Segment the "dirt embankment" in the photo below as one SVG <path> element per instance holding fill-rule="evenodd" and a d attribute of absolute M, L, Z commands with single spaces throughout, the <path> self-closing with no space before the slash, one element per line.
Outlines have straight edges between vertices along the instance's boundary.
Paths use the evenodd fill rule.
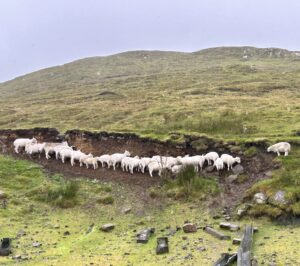
<path fill-rule="evenodd" d="M 134 134 L 109 133 L 105 132 L 92 132 L 76 130 L 72 130 L 68 131 L 64 134 L 60 134 L 56 129 L 48 128 L 36 128 L 25 130 L 0 130 L 0 152 L 2 147 L 2 152 L 13 155 L 18 158 L 28 159 L 29 157 L 22 153 L 16 155 L 13 151 L 13 141 L 20 137 L 27 138 L 35 137 L 41 142 L 65 141 L 86 153 L 90 152 L 94 155 L 110 154 L 127 150 L 131 152 L 132 156 L 138 155 L 142 156 L 165 155 L 176 156 L 188 154 L 192 155 L 205 153 L 212 150 L 221 153 L 228 153 L 241 157 L 244 171 L 248 178 L 246 181 L 240 184 L 228 183 L 224 177 L 230 175 L 225 169 L 220 175 L 220 184 L 223 188 L 224 192 L 219 197 L 214 200 L 213 205 L 221 205 L 233 206 L 240 201 L 243 197 L 244 192 L 260 179 L 268 178 L 266 172 L 274 167 L 272 160 L 274 155 L 264 153 L 265 149 L 266 143 L 249 143 L 248 146 L 256 146 L 261 152 L 250 158 L 243 156 L 242 152 L 238 149 L 238 143 L 225 143 L 207 138 L 192 136 L 184 136 L 185 141 L 179 144 L 175 144 L 170 141 L 164 142 L 146 138 L 142 138 Z M 105 181 L 127 184 L 141 193 L 146 193 L 146 189 L 159 183 L 159 177 L 151 178 L 148 174 L 134 173 L 133 175 L 119 170 L 114 171 L 110 169 L 100 167 L 96 170 L 81 168 L 77 165 L 73 167 L 67 162 L 64 164 L 53 159 L 46 160 L 44 156 L 32 156 L 30 159 L 40 164 L 51 173 L 61 173 L 68 177 L 86 177 L 99 179 Z M 208 173 L 203 172 L 204 175 L 219 175 L 216 172 Z"/>

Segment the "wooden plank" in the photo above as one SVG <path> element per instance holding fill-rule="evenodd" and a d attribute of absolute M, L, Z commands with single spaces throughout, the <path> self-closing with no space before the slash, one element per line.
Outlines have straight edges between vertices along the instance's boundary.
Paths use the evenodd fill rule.
<path fill-rule="evenodd" d="M 237 260 L 237 266 L 251 266 L 251 249 L 252 243 L 253 229 L 252 225 L 247 225 L 245 228 L 245 229 L 242 241 L 240 247 L 238 251 Z"/>

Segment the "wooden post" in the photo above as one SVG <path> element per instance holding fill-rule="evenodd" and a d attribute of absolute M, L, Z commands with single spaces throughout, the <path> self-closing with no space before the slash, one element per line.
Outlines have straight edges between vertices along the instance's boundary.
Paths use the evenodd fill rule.
<path fill-rule="evenodd" d="M 252 243 L 253 229 L 252 225 L 247 225 L 245 228 L 245 229 L 242 241 L 240 247 L 238 251 L 237 266 L 251 266 L 251 249 Z"/>
<path fill-rule="evenodd" d="M 221 240 L 229 240 L 230 238 L 230 236 L 225 235 L 222 233 L 208 226 L 207 225 L 204 229 L 204 231 Z"/>

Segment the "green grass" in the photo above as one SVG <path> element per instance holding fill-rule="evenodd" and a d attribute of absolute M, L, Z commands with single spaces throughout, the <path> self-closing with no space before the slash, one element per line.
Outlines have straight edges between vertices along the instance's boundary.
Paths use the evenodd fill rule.
<path fill-rule="evenodd" d="M 25 161 L 15 160 L 9 157 L 0 156 L 0 187 L 9 195 L 7 209 L 0 208 L 0 222 L 1 226 L 0 237 L 15 237 L 20 229 L 24 229 L 27 234 L 13 241 L 13 255 L 21 254 L 30 258 L 26 261 L 22 261 L 22 265 L 80 265 L 93 263 L 103 265 L 165 265 L 169 263 L 173 265 L 182 265 L 183 262 L 198 265 L 211 265 L 219 256 L 222 252 L 226 252 L 229 248 L 233 251 L 237 251 L 237 246 L 233 246 L 229 241 L 220 241 L 205 233 L 201 230 L 193 234 L 185 234 L 182 230 L 169 237 L 170 253 L 166 255 L 155 255 L 156 237 L 163 236 L 168 233 L 167 225 L 174 229 L 177 225 L 182 226 L 187 219 L 200 225 L 211 224 L 217 228 L 219 221 L 211 218 L 205 206 L 196 202 L 172 201 L 158 207 L 144 206 L 143 215 L 138 214 L 140 202 L 136 200 L 137 195 L 133 195 L 131 187 L 121 187 L 115 184 L 107 184 L 91 181 L 81 178 L 76 180 L 79 188 L 76 194 L 70 193 L 78 199 L 78 203 L 71 208 L 65 209 L 54 206 L 49 202 L 40 201 L 29 192 L 47 182 L 49 187 L 56 187 L 63 177 L 56 175 L 49 175 L 36 165 Z M 256 219 L 255 221 L 251 220 L 235 221 L 242 226 L 247 223 L 252 223 L 260 228 L 254 239 L 254 253 L 260 264 L 264 261 L 269 262 L 272 258 L 272 252 L 277 252 L 276 260 L 279 265 L 284 265 L 285 260 L 290 260 L 292 264 L 300 261 L 299 253 L 295 244 L 295 238 L 300 232 L 299 227 L 275 225 L 266 219 Z M 147 245 L 137 244 L 134 237 L 136 232 L 147 227 L 156 227 L 156 232 Z M 112 205 L 97 204 L 98 197 L 110 193 L 117 199 Z M 100 232 L 99 228 L 102 224 L 112 222 L 117 226 L 111 233 Z M 14 265 L 17 263 L 9 257 L 0 257 L 0 265 Z M 120 210 L 129 203 L 132 208 L 132 212 L 126 215 Z M 190 253 L 194 256 L 192 261 L 186 261 L 183 257 Z M 39 241 L 42 245 L 39 249 L 31 246 L 34 241 Z M 240 233 L 224 232 L 232 237 L 239 237 Z M 87 235 L 87 231 L 92 224 L 94 224 L 93 230 Z M 197 251 L 198 247 L 205 247 L 207 251 Z M 188 242 L 187 250 L 181 249 Z M 67 236 L 63 236 L 66 231 L 71 233 Z M 189 240 L 183 240 L 182 236 L 186 236 Z M 267 235 L 271 239 L 264 239 Z"/>
<path fill-rule="evenodd" d="M 270 50 L 245 47 L 206 49 L 196 53 L 157 52 L 141 51 L 125 53 L 107 57 L 88 58 L 64 65 L 39 71 L 0 85 L 1 96 L 0 103 L 0 128 L 56 127 L 60 130 L 78 128 L 88 130 L 102 130 L 126 132 L 134 132 L 145 135 L 163 138 L 173 131 L 196 134 L 203 133 L 224 138 L 236 138 L 293 136 L 300 128 L 299 120 L 300 110 L 300 60 L 291 52 L 283 50 L 274 50 L 274 54 L 270 55 Z M 244 50 L 251 55 L 248 60 L 243 60 Z"/>

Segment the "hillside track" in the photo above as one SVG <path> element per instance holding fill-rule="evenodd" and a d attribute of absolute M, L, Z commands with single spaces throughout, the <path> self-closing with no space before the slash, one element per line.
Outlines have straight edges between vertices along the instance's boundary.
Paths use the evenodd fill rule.
<path fill-rule="evenodd" d="M 78 161 L 73 168 L 68 159 L 64 165 L 61 161 L 54 158 L 47 160 L 44 155 L 29 156 L 23 153 L 16 154 L 13 149 L 13 141 L 19 137 L 36 137 L 39 142 L 49 142 L 67 140 L 70 145 L 72 145 L 86 153 L 91 153 L 96 156 L 118 152 L 130 151 L 132 156 L 138 155 L 140 156 L 167 155 L 177 156 L 187 154 L 200 154 L 204 153 L 194 149 L 188 144 L 177 145 L 167 142 L 163 142 L 150 139 L 141 138 L 133 134 L 107 133 L 97 133 L 75 130 L 66 132 L 63 136 L 56 129 L 32 129 L 30 130 L 4 130 L 0 131 L 0 152 L 2 147 L 2 153 L 11 155 L 15 158 L 30 160 L 42 166 L 47 172 L 63 174 L 67 178 L 73 178 L 84 177 L 92 179 L 97 179 L 103 182 L 115 182 L 122 185 L 127 185 L 135 192 L 144 194 L 148 188 L 159 185 L 161 180 L 158 176 L 150 177 L 148 173 L 143 174 L 138 172 L 131 173 L 123 172 L 118 168 L 115 172 L 113 169 L 102 168 L 99 164 L 99 168 L 95 170 L 91 168 L 79 167 Z M 274 168 L 273 159 L 274 155 L 262 152 L 257 155 L 250 158 L 242 156 L 242 165 L 248 178 L 244 183 L 228 183 L 226 177 L 232 173 L 224 169 L 221 173 L 215 172 L 209 173 L 204 170 L 201 174 L 204 176 L 219 176 L 219 183 L 223 191 L 219 196 L 210 200 L 210 206 L 214 207 L 222 205 L 232 207 L 242 201 L 245 191 L 258 181 L 263 179 L 270 178 L 266 173 Z M 222 147 L 218 144 L 219 150 L 215 150 L 220 153 L 226 152 L 226 148 Z"/>

